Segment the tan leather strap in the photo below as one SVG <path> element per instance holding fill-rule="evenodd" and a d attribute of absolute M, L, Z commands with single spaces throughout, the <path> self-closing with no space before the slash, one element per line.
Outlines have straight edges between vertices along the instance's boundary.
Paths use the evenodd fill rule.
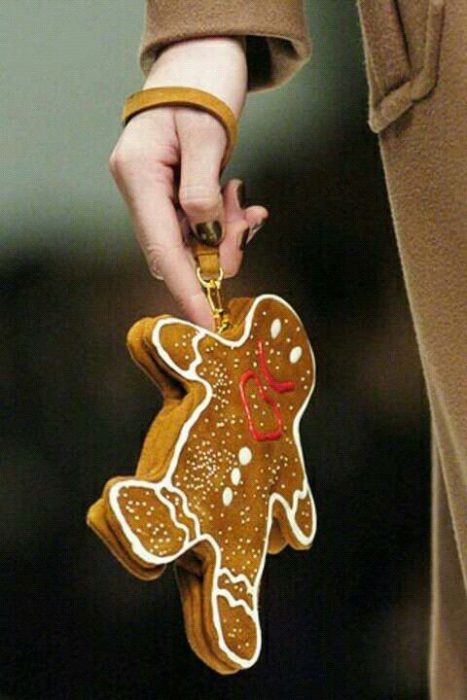
<path fill-rule="evenodd" d="M 217 247 L 210 246 L 200 242 L 192 240 L 192 251 L 202 276 L 205 280 L 218 279 L 221 273 L 220 260 L 219 251 Z"/>
<path fill-rule="evenodd" d="M 230 158 L 237 141 L 237 120 L 230 107 L 224 102 L 213 94 L 196 88 L 176 86 L 150 88 L 133 93 L 126 99 L 121 117 L 124 127 L 132 117 L 141 112 L 157 106 L 172 105 L 188 106 L 202 109 L 218 119 L 224 127 L 227 135 L 227 144 L 222 163 L 222 168 L 226 165 Z"/>

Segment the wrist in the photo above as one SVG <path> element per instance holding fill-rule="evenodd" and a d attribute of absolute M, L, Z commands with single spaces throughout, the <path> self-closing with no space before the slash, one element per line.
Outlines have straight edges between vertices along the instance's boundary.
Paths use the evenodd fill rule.
<path fill-rule="evenodd" d="M 245 37 L 241 36 L 225 37 L 221 36 L 188 39 L 170 44 L 161 51 L 151 67 L 143 89 L 173 85 L 198 88 L 214 94 L 228 104 L 237 116 L 242 112 L 247 86 L 247 65 L 245 51 Z"/>
<path fill-rule="evenodd" d="M 246 47 L 246 36 L 219 36 L 206 36 L 187 38 L 177 41 L 171 43 L 161 47 L 149 73 L 149 76 L 152 71 L 156 63 L 161 64 L 167 60 L 189 55 L 195 58 L 208 58 L 214 54 L 219 58 L 245 55 Z"/>

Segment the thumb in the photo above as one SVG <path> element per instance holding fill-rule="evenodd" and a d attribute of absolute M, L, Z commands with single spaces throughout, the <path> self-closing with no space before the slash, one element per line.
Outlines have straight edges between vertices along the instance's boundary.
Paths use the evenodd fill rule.
<path fill-rule="evenodd" d="M 223 127 L 216 118 L 205 112 L 189 108 L 177 109 L 176 122 L 179 139 L 181 167 L 180 176 L 180 185 L 178 195 L 180 205 L 184 211 L 191 227 L 196 227 L 202 235 L 221 237 L 224 216 L 220 180 L 221 164 L 226 145 L 226 135 Z M 209 227 L 198 225 L 210 223 Z"/>

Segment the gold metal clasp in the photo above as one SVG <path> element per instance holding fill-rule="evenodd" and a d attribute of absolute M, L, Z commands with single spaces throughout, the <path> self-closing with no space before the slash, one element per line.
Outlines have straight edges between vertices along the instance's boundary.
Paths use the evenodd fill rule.
<path fill-rule="evenodd" d="M 205 291 L 208 302 L 214 319 L 216 331 L 221 334 L 232 325 L 223 304 L 221 287 L 224 275 L 222 267 L 220 269 L 218 277 L 205 279 L 202 274 L 201 268 L 198 266 L 196 271 L 199 282 Z"/>

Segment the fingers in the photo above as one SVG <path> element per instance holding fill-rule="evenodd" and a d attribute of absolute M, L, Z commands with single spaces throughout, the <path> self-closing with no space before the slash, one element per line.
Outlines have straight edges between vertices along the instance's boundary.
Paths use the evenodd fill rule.
<path fill-rule="evenodd" d="M 207 301 L 196 277 L 194 261 L 191 252 L 183 243 L 178 219 L 171 198 L 154 187 L 148 197 L 143 197 L 141 191 L 138 205 L 133 209 L 134 225 L 138 239 L 147 259 L 148 266 L 152 274 L 160 274 L 179 307 L 187 318 L 198 325 L 212 329 L 212 318 Z"/>
<path fill-rule="evenodd" d="M 221 164 L 226 145 L 226 135 L 223 127 L 216 118 L 207 113 L 191 108 L 182 108 L 177 110 L 175 118 L 176 127 L 180 145 L 181 159 L 180 185 L 178 194 L 180 205 L 185 213 L 190 224 L 194 225 L 204 222 L 211 222 L 218 221 L 222 226 L 223 218 L 223 204 L 220 183 L 220 176 Z"/>
<path fill-rule="evenodd" d="M 240 267 L 246 242 L 251 239 L 268 215 L 267 209 L 257 206 L 244 209 L 241 193 L 242 181 L 237 179 L 231 180 L 221 191 L 220 180 L 221 165 L 226 143 L 225 129 L 213 116 L 189 108 L 178 110 L 175 118 L 181 153 L 181 169 L 179 193 L 179 202 L 191 227 L 207 222 L 218 222 L 219 228 L 224 230 L 224 236 L 220 249 L 221 263 L 226 277 L 233 277 Z"/>
<path fill-rule="evenodd" d="M 211 115 L 192 108 L 169 108 L 164 107 L 137 115 L 127 126 L 110 159 L 109 166 L 116 183 L 128 205 L 135 232 L 152 275 L 163 279 L 184 315 L 195 324 L 212 329 L 213 323 L 208 303 L 197 279 L 195 265 L 191 250 L 186 244 L 188 226 L 217 221 L 224 230 L 224 238 L 220 247 L 221 262 L 226 278 L 235 275 L 240 267 L 245 246 L 268 216 L 267 210 L 260 206 L 245 207 L 240 192 L 241 180 L 230 180 L 221 190 L 220 181 L 221 165 L 226 144 L 226 134 L 221 124 Z M 176 182 L 178 165 L 180 164 L 180 183 Z M 176 201 L 183 211 L 176 213 Z"/>
<path fill-rule="evenodd" d="M 241 264 L 245 248 L 262 226 L 268 217 L 268 210 L 258 205 L 245 208 L 244 195 L 241 191 L 244 189 L 242 181 L 238 179 L 232 179 L 222 189 L 224 209 L 224 238 L 220 248 L 221 263 L 226 277 L 231 277 L 237 274 Z"/>
<path fill-rule="evenodd" d="M 114 151 L 109 164 L 113 176 L 128 205 L 136 235 L 147 261 L 151 274 L 163 277 L 170 291 L 184 314 L 194 323 L 212 329 L 212 322 L 209 306 L 197 279 L 191 252 L 185 247 L 174 205 L 174 168 L 178 160 L 175 136 L 166 120 L 165 109 L 160 109 L 137 117 L 129 124 L 125 137 Z"/>

